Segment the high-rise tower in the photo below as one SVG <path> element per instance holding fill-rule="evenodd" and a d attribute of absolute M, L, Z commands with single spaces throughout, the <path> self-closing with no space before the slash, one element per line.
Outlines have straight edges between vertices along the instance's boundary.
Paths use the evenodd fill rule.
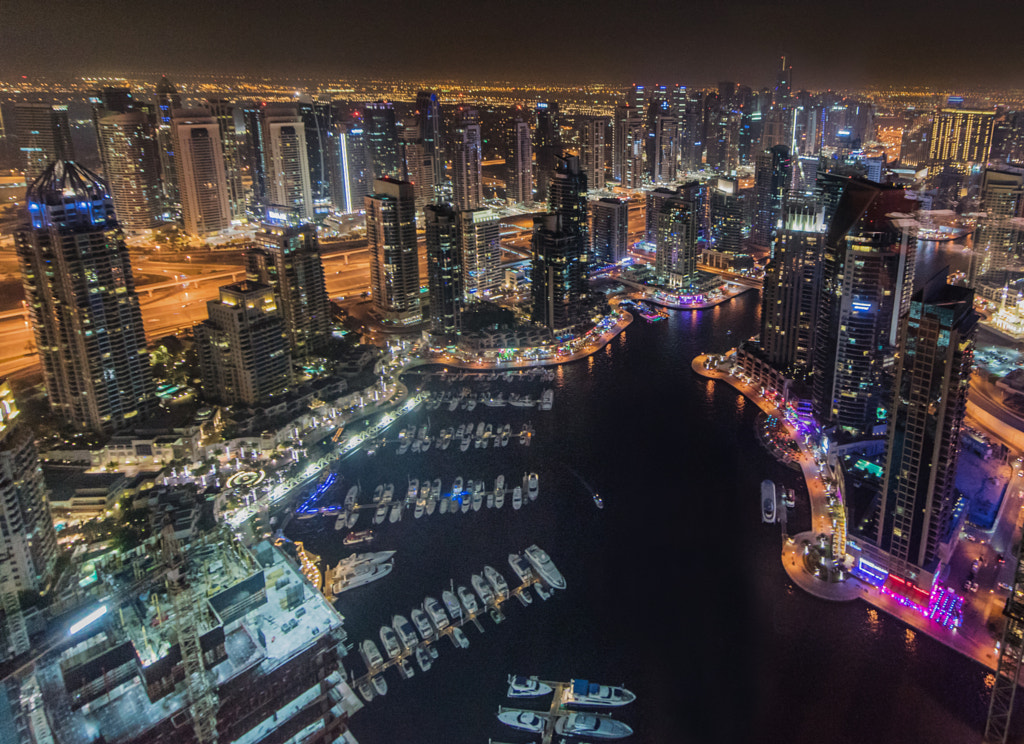
<path fill-rule="evenodd" d="M 390 101 L 378 101 L 366 104 L 363 118 L 374 177 L 376 179 L 387 177 L 397 179 L 402 178 L 402 167 L 395 111 Z"/>
<path fill-rule="evenodd" d="M 155 228 L 162 223 L 163 191 L 161 185 L 158 145 L 148 116 L 139 110 L 124 114 L 106 113 L 98 121 L 98 131 L 101 142 L 106 176 L 118 224 L 127 231 L 139 231 Z"/>
<path fill-rule="evenodd" d="M 656 271 L 660 281 L 672 288 L 689 288 L 697 281 L 697 260 L 699 253 L 701 187 L 695 181 L 681 188 L 678 194 L 665 200 L 658 214 L 658 225 L 656 245 Z"/>
<path fill-rule="evenodd" d="M 462 271 L 462 283 L 464 298 L 467 302 L 491 298 L 501 284 L 501 269 L 500 265 L 501 247 L 499 218 L 497 213 L 489 209 L 477 209 L 475 210 L 459 210 L 456 216 Z"/>
<path fill-rule="evenodd" d="M 178 169 L 175 147 L 176 143 L 172 126 L 173 112 L 181 107 L 181 99 L 177 88 L 164 75 L 156 87 L 156 134 L 159 151 L 161 174 L 161 182 L 167 206 L 179 205 L 180 201 Z"/>
<path fill-rule="evenodd" d="M 556 165 L 556 159 L 561 150 L 561 140 L 558 117 L 559 111 L 557 102 L 539 102 L 536 107 L 535 152 L 536 156 L 536 188 L 535 193 L 537 201 L 546 201 L 548 197 L 548 184 Z"/>
<path fill-rule="evenodd" d="M 460 331 L 463 300 L 462 276 L 463 270 L 459 242 L 458 213 L 449 205 L 432 205 L 425 206 L 424 217 L 431 331 L 451 344 Z"/>
<path fill-rule="evenodd" d="M 605 182 L 605 134 L 607 127 L 607 120 L 602 118 L 593 118 L 585 121 L 580 130 L 582 169 L 586 174 L 591 188 L 604 188 Z"/>
<path fill-rule="evenodd" d="M 385 322 L 401 325 L 414 325 L 422 320 L 418 251 L 415 214 L 415 190 L 412 184 L 395 179 L 384 178 L 375 180 L 373 192 L 365 197 L 367 241 L 369 245 L 371 284 L 374 309 Z"/>
<path fill-rule="evenodd" d="M 156 402 L 140 308 L 128 252 L 106 185 L 93 173 L 69 161 L 55 161 L 28 187 L 27 196 L 29 223 L 16 235 L 16 246 L 50 406 L 59 417 L 74 427 L 109 434 L 137 425 L 155 410 Z"/>
<path fill-rule="evenodd" d="M 626 257 L 628 248 L 628 200 L 617 198 L 603 198 L 590 203 L 591 219 L 590 231 L 591 243 L 590 255 L 594 264 L 613 264 Z"/>
<path fill-rule="evenodd" d="M 509 125 L 507 136 L 508 153 L 506 160 L 506 186 L 507 199 L 514 204 L 528 203 L 533 201 L 532 152 L 531 132 L 528 122 L 514 117 Z"/>
<path fill-rule="evenodd" d="M 349 122 L 339 122 L 335 124 L 333 135 L 330 140 L 332 191 L 332 198 L 336 209 L 346 213 L 354 212 L 364 208 L 364 200 L 369 190 L 371 175 L 371 167 L 365 132 L 359 119 L 355 118 Z"/>
<path fill-rule="evenodd" d="M 432 167 L 432 177 L 431 181 L 435 189 L 440 189 L 445 179 L 445 156 L 442 135 L 442 119 L 440 103 L 437 93 L 433 91 L 421 91 L 417 93 L 416 106 L 416 112 L 420 127 L 420 134 Z"/>
<path fill-rule="evenodd" d="M 230 228 L 231 210 L 219 123 L 206 109 L 178 109 L 173 111 L 172 130 L 180 198 L 185 232 L 193 236 L 204 236 Z"/>
<path fill-rule="evenodd" d="M 791 180 L 791 161 L 788 147 L 784 145 L 775 145 L 769 150 L 764 150 L 756 159 L 754 195 L 755 200 L 753 221 L 750 235 L 752 243 L 760 247 L 769 247 L 781 216 L 783 203 Z"/>
<path fill-rule="evenodd" d="M 245 215 L 245 197 L 241 174 L 241 156 L 234 118 L 234 104 L 223 98 L 207 98 L 207 107 L 218 123 L 225 169 L 227 186 L 232 218 L 239 219 Z"/>
<path fill-rule="evenodd" d="M 23 154 L 26 183 L 31 183 L 54 160 L 75 160 L 75 155 L 70 130 L 67 106 L 41 103 L 17 103 L 15 107 L 15 130 L 20 150 Z"/>
<path fill-rule="evenodd" d="M 477 209 L 483 206 L 482 166 L 482 135 L 477 112 L 472 109 L 461 110 L 456 133 L 455 149 L 453 159 L 453 200 L 456 207 L 462 210 Z"/>
<path fill-rule="evenodd" d="M 1014 219 L 1021 216 L 1024 205 L 1024 171 L 1017 169 L 986 169 L 982 178 L 979 211 L 983 213 L 978 219 L 978 227 L 974 240 L 969 281 L 972 287 L 977 279 L 986 272 L 1004 269 L 1018 256 L 1021 231 Z"/>
<path fill-rule="evenodd" d="M 265 172 L 265 205 L 275 205 L 297 210 L 304 221 L 312 221 L 315 216 L 313 197 L 308 160 L 308 151 L 305 125 L 295 106 L 288 104 L 266 104 L 262 110 L 263 159 Z"/>

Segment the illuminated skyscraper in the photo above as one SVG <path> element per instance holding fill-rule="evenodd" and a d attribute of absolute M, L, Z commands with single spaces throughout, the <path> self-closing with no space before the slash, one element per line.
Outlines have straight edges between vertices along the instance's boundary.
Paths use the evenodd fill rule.
<path fill-rule="evenodd" d="M 978 226 L 974 241 L 969 280 L 972 286 L 980 276 L 987 272 L 1005 269 L 1012 263 L 1019 253 L 1021 231 L 1014 219 L 1020 217 L 1024 206 L 1024 171 L 1016 169 L 986 169 L 982 179 Z"/>
<path fill-rule="evenodd" d="M 19 148 L 23 155 L 26 183 L 31 183 L 54 160 L 75 160 L 75 155 L 70 130 L 67 106 L 38 103 L 17 103 L 15 107 L 15 124 Z"/>
<path fill-rule="evenodd" d="M 449 205 L 430 205 L 425 206 L 424 219 L 431 331 L 449 343 L 454 341 L 460 330 L 463 301 L 462 275 L 463 271 L 459 238 L 458 213 Z"/>
<path fill-rule="evenodd" d="M 783 227 L 779 232 L 773 254 L 765 269 L 762 299 L 760 345 L 769 363 L 777 369 L 795 377 L 805 377 L 810 374 L 823 266 L 823 247 L 826 227 L 823 209 L 811 197 L 787 199 L 783 220 Z"/>
<path fill-rule="evenodd" d="M 245 199 L 241 171 L 241 156 L 234 118 L 234 104 L 224 98 L 207 98 L 207 107 L 218 123 L 225 169 L 228 194 L 232 218 L 239 219 L 245 215 Z"/>
<path fill-rule="evenodd" d="M 935 114 L 931 129 L 929 159 L 932 163 L 938 164 L 964 166 L 969 163 L 984 162 L 988 159 L 995 116 L 995 112 L 991 110 L 974 110 L 954 108 L 942 108 Z"/>
<path fill-rule="evenodd" d="M 561 139 L 559 125 L 559 115 L 558 104 L 554 102 L 539 102 L 536 107 L 536 126 L 534 139 L 536 158 L 536 182 L 535 197 L 537 201 L 546 201 L 548 197 L 548 188 L 549 180 L 555 168 L 557 155 L 561 152 Z"/>
<path fill-rule="evenodd" d="M 460 110 L 460 117 L 456 132 L 456 138 L 452 172 L 454 203 L 459 210 L 477 209 L 483 206 L 482 164 L 482 135 L 477 112 L 472 109 Z"/>
<path fill-rule="evenodd" d="M 265 104 L 262 110 L 261 123 L 263 139 L 263 159 L 265 174 L 265 190 L 264 205 L 274 205 L 296 210 L 305 222 L 314 220 L 315 214 L 309 167 L 305 125 L 295 106 L 290 104 Z"/>
<path fill-rule="evenodd" d="M 28 223 L 16 236 L 15 242 L 23 278 L 23 285 L 50 405 L 56 415 L 73 427 L 110 434 L 140 424 L 157 407 L 145 335 L 127 247 L 106 185 L 93 173 L 69 161 L 55 161 L 27 188 Z"/>
<path fill-rule="evenodd" d="M 912 219 L 907 216 L 915 207 L 900 188 L 884 186 L 860 179 L 848 179 L 827 230 L 824 244 L 820 305 L 815 339 L 812 383 L 815 416 L 823 426 L 835 425 L 842 432 L 856 436 L 869 434 L 884 416 L 889 377 L 896 351 L 898 326 L 907 313 L 914 280 L 916 241 L 911 238 Z"/>
<path fill-rule="evenodd" d="M 256 247 L 246 252 L 247 278 L 272 287 L 277 297 L 277 305 L 286 327 L 292 356 L 298 359 L 308 357 L 320 349 L 331 330 L 330 306 L 315 225 L 293 221 L 265 222 L 255 236 Z"/>
<path fill-rule="evenodd" d="M 650 121 L 651 126 L 648 139 L 651 143 L 649 165 L 651 180 L 655 184 L 671 183 L 677 179 L 679 122 L 667 99 L 656 102 Z"/>
<path fill-rule="evenodd" d="M 442 134 L 442 118 L 441 109 L 437 93 L 433 91 L 421 91 L 417 94 L 416 105 L 416 112 L 420 127 L 420 135 L 425 146 L 427 156 L 430 160 L 432 167 L 432 183 L 436 189 L 440 189 L 445 179 L 445 157 Z"/>
<path fill-rule="evenodd" d="M 653 244 L 657 242 L 661 210 L 667 200 L 678 195 L 678 191 L 663 187 L 659 187 L 646 192 L 645 197 L 645 228 L 644 239 L 648 242 Z"/>
<path fill-rule="evenodd" d="M 261 212 L 265 202 L 266 192 L 266 182 L 263 127 L 262 110 L 264 105 L 249 103 L 243 105 L 241 111 L 244 124 L 244 147 L 241 154 L 242 161 L 248 169 L 251 181 L 251 188 L 247 200 L 247 210 L 256 213 Z"/>
<path fill-rule="evenodd" d="M 602 118 L 593 118 L 585 121 L 580 129 L 582 169 L 586 174 L 591 188 L 598 189 L 604 188 L 606 179 L 605 168 L 605 134 L 607 127 L 607 121 Z"/>
<path fill-rule="evenodd" d="M 626 257 L 628 249 L 628 200 L 617 198 L 603 198 L 590 202 L 591 222 L 590 228 L 591 244 L 590 254 L 595 264 L 613 264 Z"/>
<path fill-rule="evenodd" d="M 278 308 L 273 287 L 246 280 L 219 288 L 219 299 L 207 301 L 208 319 L 195 326 L 194 331 L 199 357 L 204 398 L 226 405 L 259 406 L 284 391 L 291 382 L 291 361 L 289 357 L 286 326 Z"/>
<path fill-rule="evenodd" d="M 477 209 L 475 210 L 458 210 L 456 216 L 464 298 L 467 302 L 491 298 L 500 286 L 502 277 L 500 264 L 501 248 L 499 215 L 491 209 Z"/>
<path fill-rule="evenodd" d="M 404 162 L 405 178 L 415 186 L 417 214 L 422 214 L 423 207 L 437 198 L 433 180 L 434 176 L 433 165 L 427 144 L 421 136 L 420 123 L 419 118 L 411 117 L 404 121 L 401 130 L 401 142 Z"/>
<path fill-rule="evenodd" d="M 148 116 L 139 110 L 125 114 L 107 113 L 99 121 L 99 135 L 103 143 L 105 172 L 119 226 L 128 231 L 139 231 L 155 228 L 162 223 L 163 192 L 161 185 L 158 146 Z"/>
<path fill-rule="evenodd" d="M 656 272 L 659 279 L 671 288 L 689 288 L 697 281 L 697 262 L 699 251 L 701 187 L 696 181 L 681 187 L 679 193 L 665 200 L 658 213 L 658 226 L 656 244 Z"/>
<path fill-rule="evenodd" d="M 330 192 L 328 158 L 329 136 L 332 124 L 331 106 L 329 102 L 307 100 L 299 103 L 299 114 L 302 120 L 305 133 L 306 147 L 311 192 L 314 206 L 314 216 L 319 217 L 325 215 L 329 207 Z"/>
<path fill-rule="evenodd" d="M 178 109 L 174 110 L 172 120 L 172 140 L 177 170 L 184 228 L 186 233 L 193 236 L 204 236 L 230 228 L 231 212 L 219 125 L 216 119 L 205 109 Z"/>
<path fill-rule="evenodd" d="M 791 161 L 788 147 L 784 145 L 775 145 L 769 150 L 765 150 L 757 157 L 755 175 L 754 198 L 754 213 L 750 236 L 753 244 L 760 247 L 767 247 L 771 245 L 772 238 L 781 216 L 783 203 L 791 181 Z"/>
<path fill-rule="evenodd" d="M 375 180 L 373 192 L 365 197 L 366 227 L 370 256 L 371 289 L 374 309 L 385 322 L 400 325 L 414 325 L 422 320 L 418 251 L 415 214 L 415 190 L 412 184 L 395 179 L 385 178 Z"/>
<path fill-rule="evenodd" d="M 525 121 L 518 119 L 513 119 L 509 126 L 508 137 L 508 153 L 506 161 L 506 173 L 507 195 L 508 200 L 516 204 L 533 202 L 532 151 L 531 134 L 529 124 Z"/>
<path fill-rule="evenodd" d="M 614 138 L 613 175 L 623 187 L 633 189 L 641 188 L 644 177 L 644 127 L 638 111 L 630 106 L 620 106 L 616 108 Z"/>
<path fill-rule="evenodd" d="M 710 247 L 715 250 L 736 253 L 741 252 L 743 243 L 744 211 L 743 195 L 740 193 L 738 183 L 735 179 L 719 178 L 706 187 L 709 198 L 709 227 L 708 231 Z"/>
<path fill-rule="evenodd" d="M 374 178 L 378 179 L 386 177 L 398 179 L 402 177 L 402 161 L 400 152 L 395 110 L 389 101 L 378 101 L 366 104 L 363 118 Z"/>
<path fill-rule="evenodd" d="M 773 90 L 772 103 L 777 106 L 788 103 L 791 97 L 792 87 L 792 65 L 787 66 L 785 55 L 780 58 L 780 67 L 777 71 L 775 85 Z"/>
<path fill-rule="evenodd" d="M 364 201 L 369 189 L 371 174 L 370 158 L 365 133 L 360 120 L 356 119 L 348 123 L 340 122 L 335 124 L 333 135 L 330 139 L 332 192 L 335 208 L 347 214 L 364 209 Z"/>
<path fill-rule="evenodd" d="M 889 572 L 929 592 L 940 558 L 940 545 L 952 539 L 953 511 L 957 497 L 955 486 L 961 436 L 973 361 L 974 333 L 978 318 L 973 309 L 973 290 L 948 285 L 943 271 L 912 296 L 908 315 L 902 318 L 893 399 L 889 416 L 884 485 L 879 513 L 878 543 L 890 556 Z"/>
<path fill-rule="evenodd" d="M 164 75 L 156 87 L 156 134 L 159 150 L 161 174 L 161 182 L 167 206 L 173 207 L 180 204 L 179 182 L 175 148 L 176 144 L 172 126 L 173 111 L 181 107 L 181 99 L 176 87 Z"/>

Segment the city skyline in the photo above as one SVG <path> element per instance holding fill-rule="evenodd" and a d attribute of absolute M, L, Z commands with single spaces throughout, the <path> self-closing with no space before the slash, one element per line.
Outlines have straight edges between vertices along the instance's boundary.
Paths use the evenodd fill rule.
<path fill-rule="evenodd" d="M 0 76 L 81 74 L 108 75 L 142 68 L 181 74 L 212 71 L 227 74 L 404 76 L 544 82 L 589 82 L 684 81 L 693 86 L 712 85 L 720 80 L 741 80 L 757 86 L 770 84 L 779 58 L 786 55 L 794 67 L 794 89 L 851 88 L 895 83 L 1024 87 L 1024 74 L 1004 62 L 1021 55 L 1022 42 L 1009 37 L 990 44 L 987 33 L 992 23 L 1010 29 L 1024 21 L 1024 6 L 996 0 L 975 11 L 990 23 L 960 24 L 952 37 L 948 20 L 961 10 L 951 2 L 889 5 L 876 0 L 858 5 L 852 19 L 842 11 L 799 0 L 769 6 L 745 0 L 703 8 L 690 4 L 596 2 L 583 7 L 532 2 L 518 5 L 515 17 L 485 22 L 471 11 L 438 13 L 417 3 L 400 2 L 384 17 L 361 8 L 315 0 L 298 0 L 283 14 L 277 4 L 262 0 L 247 4 L 245 14 L 189 1 L 169 15 L 157 6 L 110 2 L 105 13 L 39 13 L 29 0 L 8 0 L 0 14 L 5 36 L 0 55 Z M 864 20 L 838 55 L 832 42 L 843 29 Z M 75 38 L 74 55 L 50 55 L 51 42 Z M 115 17 L 119 29 L 118 44 L 102 44 Z M 449 43 L 427 44 L 429 38 L 458 42 L 464 53 L 451 56 Z M 507 44 L 510 34 L 519 37 L 516 46 Z M 560 33 L 535 32 L 534 25 Z M 901 44 L 903 33 L 914 41 Z"/>

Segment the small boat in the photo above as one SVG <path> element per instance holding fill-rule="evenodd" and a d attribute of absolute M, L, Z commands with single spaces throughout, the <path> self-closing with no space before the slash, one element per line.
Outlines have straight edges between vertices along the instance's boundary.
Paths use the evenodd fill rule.
<path fill-rule="evenodd" d="M 408 658 L 399 658 L 397 665 L 397 669 L 400 676 L 404 679 L 411 679 L 414 675 L 414 671 Z"/>
<path fill-rule="evenodd" d="M 401 652 L 401 647 L 397 635 L 390 626 L 385 625 L 380 628 L 379 634 L 386 654 L 391 658 L 397 657 Z"/>
<path fill-rule="evenodd" d="M 774 523 L 776 518 L 776 487 L 773 481 L 765 480 L 761 483 L 762 523 Z"/>
<path fill-rule="evenodd" d="M 449 509 L 449 504 L 450 500 L 447 498 L 442 498 L 439 503 L 439 510 L 441 514 L 447 513 Z"/>
<path fill-rule="evenodd" d="M 426 597 L 423 606 L 424 610 L 436 629 L 440 631 L 446 628 L 449 624 L 449 619 L 439 601 L 432 597 Z"/>
<path fill-rule="evenodd" d="M 453 627 L 451 637 L 452 643 L 458 648 L 466 649 L 469 645 L 469 641 L 462 629 L 458 627 Z"/>
<path fill-rule="evenodd" d="M 372 499 L 372 503 L 376 504 L 380 502 L 383 496 L 383 492 L 384 488 L 382 484 L 379 484 L 375 489 Z"/>
<path fill-rule="evenodd" d="M 604 504 L 603 499 L 595 492 L 593 496 L 594 503 L 598 509 L 604 509 Z"/>
<path fill-rule="evenodd" d="M 545 601 L 550 598 L 551 594 L 551 590 L 545 587 L 543 583 L 537 582 L 539 583 L 532 584 L 538 596 L 541 600 Z"/>
<path fill-rule="evenodd" d="M 417 453 L 421 452 L 422 447 L 422 443 L 420 439 L 416 439 L 412 441 L 411 448 L 412 452 Z"/>
<path fill-rule="evenodd" d="M 441 482 L 440 478 L 435 478 L 432 483 L 429 496 L 435 501 L 439 499 L 441 495 Z"/>
<path fill-rule="evenodd" d="M 524 676 L 508 675 L 508 682 L 509 686 L 507 696 L 511 698 L 530 697 L 537 697 L 545 695 L 552 692 L 552 688 L 548 685 L 540 682 L 538 676 Z"/>
<path fill-rule="evenodd" d="M 366 666 L 371 669 L 380 665 L 383 663 L 383 658 L 377 646 L 371 639 L 363 640 L 360 646 L 360 653 Z"/>
<path fill-rule="evenodd" d="M 472 507 L 473 511 L 479 511 L 483 504 L 483 496 L 481 490 L 476 486 L 472 495 Z M 477 485 L 479 486 L 480 482 L 478 480 Z"/>
<path fill-rule="evenodd" d="M 486 502 L 485 506 L 489 509 L 494 508 L 494 492 L 487 492 Z"/>
<path fill-rule="evenodd" d="M 427 651 L 432 659 L 435 660 L 439 657 L 439 653 L 434 644 L 430 644 L 432 645 L 427 646 Z"/>
<path fill-rule="evenodd" d="M 397 452 L 398 455 L 404 455 L 409 450 L 410 446 L 410 441 L 407 439 L 401 440 Z"/>
<path fill-rule="evenodd" d="M 473 574 L 471 577 L 471 583 L 481 600 L 485 605 L 494 601 L 495 597 L 491 588 L 483 577 L 479 574 Z"/>
<path fill-rule="evenodd" d="M 521 583 L 533 579 L 533 572 L 529 564 L 521 555 L 514 553 L 510 553 L 508 557 L 508 562 Z"/>
<path fill-rule="evenodd" d="M 499 709 L 498 720 L 509 726 L 517 729 L 535 733 L 542 733 L 545 727 L 546 719 L 539 716 L 535 711 L 515 709 Z"/>
<path fill-rule="evenodd" d="M 419 481 L 416 479 L 410 479 L 406 499 L 407 503 L 411 503 L 416 500 L 419 490 Z"/>
<path fill-rule="evenodd" d="M 392 620 L 392 626 L 400 641 L 406 649 L 410 649 L 414 647 L 418 644 L 419 640 L 412 625 L 408 619 L 402 615 L 396 614 Z"/>
<path fill-rule="evenodd" d="M 469 511 L 472 499 L 472 496 L 469 494 L 465 494 L 461 497 L 461 512 L 465 513 Z"/>
<path fill-rule="evenodd" d="M 526 490 L 529 501 L 536 501 L 539 492 L 538 488 L 539 484 L 539 479 L 537 473 L 531 473 L 527 478 Z"/>
<path fill-rule="evenodd" d="M 505 447 L 508 445 L 511 432 L 511 424 L 505 424 L 501 431 L 500 444 L 501 447 Z"/>
<path fill-rule="evenodd" d="M 794 489 L 783 489 L 784 496 L 783 494 L 782 502 L 786 508 L 795 508 L 795 493 Z"/>
<path fill-rule="evenodd" d="M 527 591 L 523 591 L 514 595 L 520 602 L 524 607 L 532 604 L 533 600 L 533 596 Z"/>
<path fill-rule="evenodd" d="M 382 524 L 387 516 L 388 506 L 387 502 L 382 502 L 378 507 L 374 515 L 372 522 L 375 525 Z"/>
<path fill-rule="evenodd" d="M 512 505 L 515 510 L 519 510 L 521 507 L 523 502 L 522 497 L 522 489 L 520 486 L 516 486 L 513 490 L 512 499 Z"/>
<path fill-rule="evenodd" d="M 368 679 L 358 685 L 358 691 L 363 698 L 367 703 L 371 702 L 376 696 L 372 684 Z"/>
<path fill-rule="evenodd" d="M 621 686 L 601 685 L 584 680 L 572 679 L 570 686 L 563 692 L 563 704 L 594 707 L 617 707 L 632 703 L 636 698 L 635 694 Z"/>
<path fill-rule="evenodd" d="M 465 425 L 461 423 L 453 436 L 461 440 L 464 436 L 465 432 Z"/>
<path fill-rule="evenodd" d="M 340 512 L 335 521 L 334 526 L 335 531 L 339 531 L 343 528 L 347 526 L 348 516 L 348 512 Z"/>
<path fill-rule="evenodd" d="M 553 403 L 553 390 L 547 387 L 543 392 L 538 406 L 539 410 L 551 410 Z"/>
<path fill-rule="evenodd" d="M 453 484 L 452 493 L 453 496 L 458 496 L 462 494 L 463 488 L 463 479 L 461 476 L 457 476 Z"/>
<path fill-rule="evenodd" d="M 448 590 L 444 590 L 442 593 L 442 600 L 448 612 L 457 623 L 462 617 L 463 611 L 454 593 Z"/>
<path fill-rule="evenodd" d="M 484 434 L 485 426 L 486 426 L 484 422 L 478 422 L 475 432 L 475 439 L 482 439 Z"/>
<path fill-rule="evenodd" d="M 383 501 L 389 502 L 393 499 L 394 491 L 394 483 L 387 483 L 384 488 Z"/>
<path fill-rule="evenodd" d="M 437 506 L 437 502 L 433 496 L 429 496 L 425 502 L 425 511 L 428 516 L 433 514 Z"/>
<path fill-rule="evenodd" d="M 499 474 L 496 478 L 494 488 L 494 492 L 504 491 L 505 487 L 505 478 L 503 474 Z"/>
<path fill-rule="evenodd" d="M 555 723 L 555 731 L 560 735 L 601 739 L 617 739 L 626 737 L 632 734 L 633 730 L 626 724 L 616 720 L 587 713 L 574 713 L 558 718 Z"/>
<path fill-rule="evenodd" d="M 427 452 L 430 448 L 432 443 L 432 438 L 428 436 L 422 440 L 422 443 L 420 448 L 420 452 L 423 453 Z"/>
<path fill-rule="evenodd" d="M 500 509 L 503 507 L 505 500 L 505 491 L 504 487 L 497 491 L 496 490 L 494 504 L 495 508 Z"/>
<path fill-rule="evenodd" d="M 418 519 L 423 516 L 425 509 L 425 502 L 422 500 L 417 500 L 414 510 L 414 518 Z"/>
<path fill-rule="evenodd" d="M 430 655 L 426 649 L 421 646 L 416 648 L 415 655 L 416 662 L 422 672 L 428 671 L 432 665 L 432 660 Z"/>
<path fill-rule="evenodd" d="M 458 596 L 465 610 L 466 615 L 473 615 L 477 613 L 479 609 L 476 599 L 470 591 L 465 586 L 459 586 L 457 589 Z"/>
<path fill-rule="evenodd" d="M 391 509 L 388 518 L 389 523 L 394 523 L 400 520 L 402 515 L 402 502 L 395 502 L 391 507 Z"/>
<path fill-rule="evenodd" d="M 364 530 L 362 531 L 349 533 L 343 540 L 343 545 L 348 546 L 367 543 L 373 540 L 374 534 L 372 530 Z"/>
<path fill-rule="evenodd" d="M 469 436 L 464 436 L 460 443 L 460 451 L 463 452 L 469 451 L 468 450 L 472 440 Z"/>
<path fill-rule="evenodd" d="M 524 556 L 539 577 L 551 587 L 557 589 L 566 589 L 566 583 L 564 578 L 555 566 L 549 555 L 536 545 L 532 545 L 524 551 Z"/>
<path fill-rule="evenodd" d="M 497 570 L 488 565 L 484 565 L 484 575 L 492 588 L 499 599 L 505 599 L 508 595 L 508 586 L 506 581 Z"/>
<path fill-rule="evenodd" d="M 357 485 L 353 485 L 349 490 L 344 501 L 344 508 L 349 511 L 355 504 L 359 489 Z"/>
<path fill-rule="evenodd" d="M 470 396 L 467 403 L 466 410 L 469 411 L 473 411 L 477 404 L 477 402 L 474 396 Z"/>
<path fill-rule="evenodd" d="M 434 630 L 430 623 L 426 613 L 420 608 L 413 608 L 410 614 L 411 619 L 420 635 L 424 641 L 432 639 L 434 635 Z"/>
<path fill-rule="evenodd" d="M 388 689 L 386 680 L 384 679 L 383 675 L 377 675 L 373 678 L 372 683 L 374 689 L 379 696 L 383 696 L 387 694 Z"/>

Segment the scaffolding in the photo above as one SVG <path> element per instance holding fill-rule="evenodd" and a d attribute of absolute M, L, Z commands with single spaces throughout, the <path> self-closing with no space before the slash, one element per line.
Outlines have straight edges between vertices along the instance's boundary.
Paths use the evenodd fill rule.
<path fill-rule="evenodd" d="M 1016 553 L 1016 566 L 1012 591 L 1008 597 L 1004 611 L 1008 619 L 1001 645 L 983 741 L 987 744 L 1006 744 L 1008 736 L 1015 694 L 1018 686 L 1022 661 L 1024 657 L 1024 566 L 1021 561 L 1021 546 L 1018 545 Z"/>

